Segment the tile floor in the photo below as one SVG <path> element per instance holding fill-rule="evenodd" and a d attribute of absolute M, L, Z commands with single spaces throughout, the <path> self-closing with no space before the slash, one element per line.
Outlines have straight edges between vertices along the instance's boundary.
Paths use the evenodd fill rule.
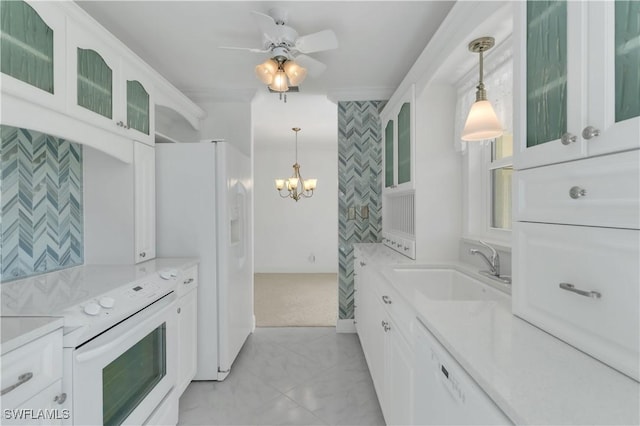
<path fill-rule="evenodd" d="M 384 421 L 357 334 L 336 334 L 334 327 L 257 328 L 255 333 L 249 337 L 237 358 L 228 377 L 222 382 L 192 382 L 180 399 L 179 425 L 384 425 Z"/>

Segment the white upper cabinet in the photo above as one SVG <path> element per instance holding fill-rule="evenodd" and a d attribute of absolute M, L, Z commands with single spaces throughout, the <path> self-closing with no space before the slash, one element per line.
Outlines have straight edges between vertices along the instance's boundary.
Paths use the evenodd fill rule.
<path fill-rule="evenodd" d="M 65 70 L 65 13 L 52 2 L 39 2 L 29 3 L 18 1 L 2 2 L 0 10 L 1 18 L 1 45 L 2 57 L 0 63 L 2 93 L 16 96 L 36 104 L 64 111 L 66 91 Z"/>
<path fill-rule="evenodd" d="M 102 37 L 83 23 L 69 22 L 67 33 L 67 85 L 68 89 L 67 106 L 69 114 L 109 131 L 149 144 L 154 144 L 153 132 L 151 83 L 143 70 L 126 60 L 113 44 L 113 40 Z"/>
<path fill-rule="evenodd" d="M 601 2 L 530 1 L 514 3 L 515 17 L 514 29 L 515 51 L 514 76 L 516 121 L 514 167 L 521 169 L 640 147 L 640 83 L 637 68 L 640 64 L 640 29 L 637 22 L 638 2 L 629 1 Z"/>
<path fill-rule="evenodd" d="M 383 150 L 383 193 L 414 189 L 415 185 L 414 179 L 415 141 L 415 93 L 414 84 L 394 106 L 386 107 L 381 115 Z"/>

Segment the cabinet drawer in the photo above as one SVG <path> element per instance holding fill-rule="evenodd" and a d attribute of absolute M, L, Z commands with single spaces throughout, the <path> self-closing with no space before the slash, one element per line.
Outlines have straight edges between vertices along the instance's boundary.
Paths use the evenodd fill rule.
<path fill-rule="evenodd" d="M 60 329 L 5 354 L 1 357 L 1 390 L 6 393 L 2 396 L 2 408 L 17 408 L 24 402 L 56 381 L 62 379 L 62 330 Z"/>
<path fill-rule="evenodd" d="M 62 395 L 62 380 L 58 380 L 48 387 L 29 399 L 16 409 L 25 411 L 12 411 L 9 416 L 3 411 L 3 420 L 2 424 L 6 426 L 10 425 L 31 426 L 51 426 L 62 425 L 64 420 L 68 419 L 70 415 L 69 409 L 58 403 Z M 38 416 L 40 410 L 49 410 L 46 415 Z M 66 393 L 64 397 L 66 400 Z"/>
<path fill-rule="evenodd" d="M 516 172 L 515 197 L 515 220 L 523 221 L 555 223 L 640 229 L 640 150 L 628 152 L 521 171 Z"/>
<path fill-rule="evenodd" d="M 192 289 L 196 288 L 198 284 L 198 269 L 197 264 L 182 271 L 178 278 L 178 286 L 176 292 L 177 296 L 180 297 L 188 293 Z"/>
<path fill-rule="evenodd" d="M 638 261 L 640 254 L 640 231 L 589 227 L 526 223 L 514 223 L 514 281 L 512 293 L 513 313 L 637 380 L 639 376 L 640 311 L 638 301 L 640 297 L 640 278 Z M 566 284 L 571 284 L 574 288 L 564 288 Z"/>

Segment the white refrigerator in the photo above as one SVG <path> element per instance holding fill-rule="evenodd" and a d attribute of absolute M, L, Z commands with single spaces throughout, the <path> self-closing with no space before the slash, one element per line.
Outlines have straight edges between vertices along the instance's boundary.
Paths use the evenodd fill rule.
<path fill-rule="evenodd" d="M 156 207 L 157 257 L 199 257 L 198 314 L 198 364 L 195 380 L 224 380 L 247 337 L 254 330 L 253 299 L 253 287 L 252 176 L 250 159 L 228 143 L 209 141 L 194 143 L 156 144 Z"/>

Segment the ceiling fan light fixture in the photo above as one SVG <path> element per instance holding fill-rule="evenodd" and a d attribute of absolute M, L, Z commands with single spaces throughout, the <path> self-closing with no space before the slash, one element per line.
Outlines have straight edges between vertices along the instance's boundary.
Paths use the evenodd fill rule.
<path fill-rule="evenodd" d="M 256 75 L 261 82 L 265 84 L 269 85 L 273 82 L 274 76 L 278 70 L 278 65 L 273 59 L 269 59 L 264 62 L 256 66 L 255 71 Z"/>
<path fill-rule="evenodd" d="M 279 68 L 273 77 L 273 81 L 269 84 L 269 88 L 277 92 L 287 92 L 289 88 L 287 78 L 285 71 L 281 68 Z"/>
<path fill-rule="evenodd" d="M 284 70 L 286 74 L 289 79 L 289 83 L 294 86 L 298 86 L 305 78 L 307 74 L 307 70 L 296 63 L 296 62 L 290 60 L 285 62 L 284 66 Z"/>

